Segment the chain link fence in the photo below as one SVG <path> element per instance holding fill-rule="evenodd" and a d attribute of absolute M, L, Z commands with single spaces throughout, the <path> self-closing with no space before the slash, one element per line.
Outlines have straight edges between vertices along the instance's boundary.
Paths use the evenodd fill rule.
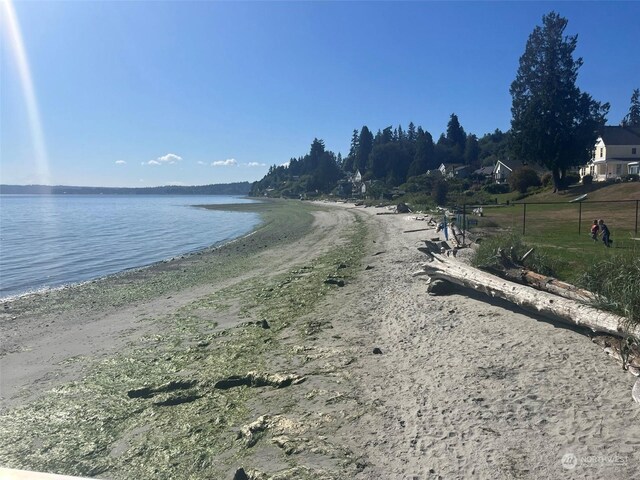
<path fill-rule="evenodd" d="M 585 243 L 592 242 L 590 230 L 594 220 L 603 220 L 610 230 L 614 248 L 640 248 L 639 228 L 640 200 L 590 201 L 556 203 L 548 202 L 520 202 L 503 205 L 464 205 L 456 209 L 455 218 L 458 225 L 474 236 L 482 236 L 515 233 L 520 234 L 527 238 L 544 243 L 579 247 Z"/>

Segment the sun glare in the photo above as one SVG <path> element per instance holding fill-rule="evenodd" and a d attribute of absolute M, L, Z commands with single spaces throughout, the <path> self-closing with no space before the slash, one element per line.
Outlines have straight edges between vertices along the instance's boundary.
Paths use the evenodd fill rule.
<path fill-rule="evenodd" d="M 26 52 L 17 16 L 11 0 L 0 0 L 0 22 L 5 39 L 15 58 L 24 97 L 29 123 L 36 170 L 35 175 L 39 184 L 50 184 L 50 178 L 49 165 L 37 98 Z"/>

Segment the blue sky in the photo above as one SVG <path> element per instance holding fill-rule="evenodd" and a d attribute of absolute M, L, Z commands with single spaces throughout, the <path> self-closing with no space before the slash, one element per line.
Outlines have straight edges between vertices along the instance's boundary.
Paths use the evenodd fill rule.
<path fill-rule="evenodd" d="M 508 130 L 511 120 L 509 86 L 513 79 L 528 36 L 544 15 L 553 9 L 569 20 L 567 34 L 578 34 L 577 55 L 585 59 L 577 83 L 597 100 L 611 102 L 609 124 L 618 124 L 628 110 L 632 89 L 640 87 L 640 57 L 637 53 L 640 2 L 295 2 L 14 1 L 37 101 L 46 154 L 46 169 L 38 161 L 23 85 L 17 66 L 14 41 L 2 34 L 0 69 L 0 182 L 16 184 L 37 183 L 103 186 L 150 186 L 170 184 L 207 184 L 260 179 L 271 164 L 283 164 L 290 158 L 306 154 L 314 137 L 324 139 L 327 149 L 347 154 L 352 131 L 366 125 L 374 132 L 389 125 L 406 127 L 411 120 L 437 138 L 446 128 L 450 114 L 456 112 L 465 131 L 481 136 L 498 128 Z M 0 8 L 3 33 L 7 34 L 5 10 Z"/>

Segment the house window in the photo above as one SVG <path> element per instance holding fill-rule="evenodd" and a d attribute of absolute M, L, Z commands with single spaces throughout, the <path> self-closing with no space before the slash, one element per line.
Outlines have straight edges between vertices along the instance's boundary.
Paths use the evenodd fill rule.
<path fill-rule="evenodd" d="M 603 150 L 605 149 L 601 148 L 600 149 L 600 158 L 604 157 L 603 156 Z"/>
<path fill-rule="evenodd" d="M 632 155 L 636 155 L 637 150 L 634 146 L 631 150 L 632 150 Z"/>

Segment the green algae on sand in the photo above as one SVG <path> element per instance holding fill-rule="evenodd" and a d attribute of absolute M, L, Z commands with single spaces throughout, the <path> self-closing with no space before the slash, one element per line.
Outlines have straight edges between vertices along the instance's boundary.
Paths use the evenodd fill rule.
<path fill-rule="evenodd" d="M 344 230 L 329 249 L 318 255 L 310 253 L 283 272 L 267 276 L 251 276 L 252 252 L 302 238 L 313 220 L 311 212 L 319 207 L 302 203 L 282 202 L 265 210 L 265 223 L 253 234 L 256 238 L 252 245 L 227 246 L 226 262 L 207 261 L 207 254 L 186 258 L 180 268 L 150 269 L 142 277 L 129 280 L 140 287 L 126 298 L 146 299 L 192 285 L 237 276 L 239 280 L 196 299 L 165 315 L 152 319 L 159 327 L 156 333 L 139 338 L 117 354 L 91 364 L 82 380 L 61 385 L 31 402 L 4 413 L 0 421 L 0 455 L 5 466 L 68 474 L 114 478 L 223 478 L 227 471 L 250 453 L 246 444 L 237 439 L 239 428 L 255 416 L 248 404 L 262 389 L 245 386 L 221 390 L 214 387 L 219 380 L 258 371 L 268 372 L 293 362 L 296 352 L 281 342 L 281 335 L 288 332 L 302 337 L 315 333 L 323 326 L 306 324 L 302 317 L 317 308 L 320 301 L 340 287 L 325 281 L 337 277 L 349 281 L 360 269 L 360 261 L 365 252 L 366 225 L 360 220 Z M 116 293 L 102 289 L 97 304 L 103 306 L 122 298 L 127 285 L 115 282 Z M 236 316 L 238 320 L 236 326 L 220 329 L 215 320 L 220 314 Z M 288 457 L 288 466 L 297 472 L 307 468 Z M 69 291 L 70 308 L 80 308 L 73 297 Z M 144 283 L 154 279 L 153 289 L 143 289 Z M 287 399 L 284 393 L 282 411 L 287 412 Z M 91 293 L 85 290 L 80 293 L 81 298 Z M 270 328 L 261 327 L 263 320 Z"/>

